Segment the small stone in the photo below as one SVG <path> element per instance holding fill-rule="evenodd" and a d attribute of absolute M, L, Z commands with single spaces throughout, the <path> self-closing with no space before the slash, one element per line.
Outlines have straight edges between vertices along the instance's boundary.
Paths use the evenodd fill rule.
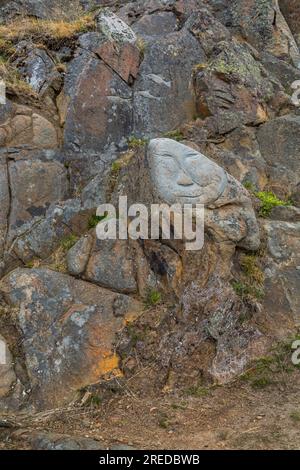
<path fill-rule="evenodd" d="M 33 144 L 40 148 L 54 148 L 58 146 L 58 139 L 56 130 L 53 124 L 43 117 L 37 114 L 32 114 L 33 125 Z"/>

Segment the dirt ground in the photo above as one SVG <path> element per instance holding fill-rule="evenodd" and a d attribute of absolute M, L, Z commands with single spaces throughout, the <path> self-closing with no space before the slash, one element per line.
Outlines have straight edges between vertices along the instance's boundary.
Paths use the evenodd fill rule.
<path fill-rule="evenodd" d="M 146 396 L 135 393 L 128 382 L 122 392 L 101 402 L 94 399 L 83 406 L 74 405 L 64 410 L 54 410 L 29 416 L 25 414 L 10 416 L 11 428 L 0 428 L 0 449 L 25 449 L 29 447 L 21 437 L 24 431 L 45 431 L 92 438 L 103 441 L 108 447 L 113 442 L 129 445 L 139 449 L 270 449 L 300 449 L 300 369 L 271 372 L 269 366 L 267 374 L 265 364 L 257 369 L 253 375 L 226 386 L 205 388 L 201 387 L 175 393 Z"/>

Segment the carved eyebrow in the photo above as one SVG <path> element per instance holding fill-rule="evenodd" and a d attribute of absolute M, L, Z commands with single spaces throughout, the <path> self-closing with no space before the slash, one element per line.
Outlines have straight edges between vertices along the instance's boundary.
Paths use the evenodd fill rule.
<path fill-rule="evenodd" d="M 155 157 L 172 158 L 173 160 L 177 160 L 176 159 L 172 154 L 168 153 L 164 152 L 166 153 L 157 153 L 156 152 Z"/>
<path fill-rule="evenodd" d="M 198 157 L 199 155 L 199 154 L 195 152 L 191 152 L 187 154 L 186 154 L 185 158 Z"/>

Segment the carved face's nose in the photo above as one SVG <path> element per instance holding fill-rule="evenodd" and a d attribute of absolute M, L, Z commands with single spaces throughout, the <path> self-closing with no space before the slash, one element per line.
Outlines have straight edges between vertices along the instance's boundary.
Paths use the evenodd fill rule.
<path fill-rule="evenodd" d="M 180 172 L 179 176 L 177 180 L 177 184 L 183 186 L 190 186 L 194 184 L 192 180 L 188 175 L 183 172 Z"/>

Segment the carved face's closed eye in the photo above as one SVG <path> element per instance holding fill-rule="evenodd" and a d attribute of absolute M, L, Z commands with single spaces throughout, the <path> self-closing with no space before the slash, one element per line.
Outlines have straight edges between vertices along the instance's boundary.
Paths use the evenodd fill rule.
<path fill-rule="evenodd" d="M 170 139 L 155 139 L 150 142 L 148 156 L 152 180 L 159 197 L 170 204 L 177 203 L 199 203 L 206 204 L 216 201 L 224 191 L 227 181 L 226 173 L 214 163 L 201 154 L 192 150 L 188 147 Z"/>

